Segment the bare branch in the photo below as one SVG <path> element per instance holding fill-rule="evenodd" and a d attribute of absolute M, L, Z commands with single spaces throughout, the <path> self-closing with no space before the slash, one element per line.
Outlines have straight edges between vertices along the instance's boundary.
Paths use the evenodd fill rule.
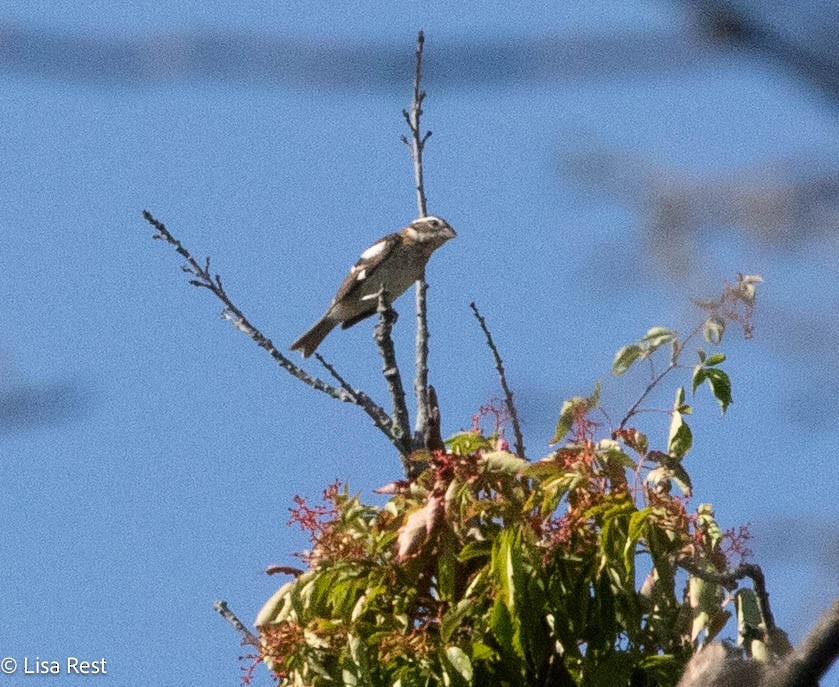
<path fill-rule="evenodd" d="M 416 282 L 415 295 L 416 316 L 417 320 L 415 347 L 415 364 L 416 368 L 414 385 L 417 407 L 415 426 L 415 435 L 417 445 L 422 440 L 428 420 L 428 383 L 429 375 L 428 366 L 429 344 L 429 334 L 427 322 L 427 299 L 426 295 L 428 286 L 424 278 Z"/>
<path fill-rule="evenodd" d="M 296 365 L 274 346 L 270 339 L 252 324 L 232 301 L 224 289 L 220 275 L 210 273 L 210 259 L 206 258 L 203 267 L 169 231 L 164 224 L 155 218 L 147 211 L 143 211 L 143 216 L 157 231 L 153 238 L 165 241 L 174 247 L 177 253 L 186 260 L 183 270 L 194 277 L 189 283 L 197 287 L 207 289 L 225 305 L 221 316 L 264 349 L 279 365 L 293 376 L 312 388 L 340 401 L 357 405 L 371 418 L 376 426 L 398 447 L 396 436 L 392 432 L 392 423 L 383 410 L 369 399 L 366 394 L 344 386 L 337 388 L 318 378 L 310 375 L 304 370 Z M 383 420 L 383 414 L 387 421 Z"/>
<path fill-rule="evenodd" d="M 365 392 L 352 387 L 338 371 L 319 354 L 315 352 L 315 357 L 333 377 L 345 391 L 351 395 L 355 404 L 361 406 L 373 420 L 375 426 L 387 436 L 401 456 L 405 448 L 400 437 L 395 436 L 392 430 L 394 425 L 393 421 L 386 411 L 369 398 Z"/>
<path fill-rule="evenodd" d="M 771 645 L 776 634 L 777 628 L 769 602 L 769 596 L 765 583 L 765 578 L 759 565 L 747 563 L 740 563 L 736 568 L 720 572 L 702 568 L 687 560 L 680 560 L 679 565 L 691 574 L 703 580 L 719 584 L 730 590 L 736 588 L 738 581 L 747 577 L 751 579 L 758 606 L 758 610 L 761 616 L 766 633 L 767 645 Z"/>
<path fill-rule="evenodd" d="M 258 649 L 262 648 L 259 640 L 240 620 L 229 608 L 226 601 L 219 600 L 214 603 L 214 610 L 232 626 L 242 637 L 242 644 L 252 645 Z"/>
<path fill-rule="evenodd" d="M 494 342 L 493 338 L 484 318 L 480 313 L 475 303 L 473 301 L 470 306 L 486 338 L 488 346 L 493 354 L 500 380 L 501 385 L 505 395 L 505 401 L 511 420 L 515 437 L 515 451 L 517 455 L 523 458 L 525 457 L 525 451 L 521 429 L 516 407 L 513 398 L 513 393 L 508 385 L 502 359 Z"/>
<path fill-rule="evenodd" d="M 624 429 L 628 421 L 639 412 L 640 406 L 647 397 L 659 384 L 667 375 L 679 366 L 679 361 L 681 354 L 687 347 L 687 343 L 695 337 L 702 329 L 704 324 L 704 319 L 703 322 L 697 325 L 682 342 L 674 342 L 674 348 L 668 366 L 657 375 L 654 372 L 654 367 L 651 361 L 651 369 L 653 372 L 653 378 L 638 398 L 633 404 L 622 419 L 618 427 L 620 429 Z"/>
<path fill-rule="evenodd" d="M 392 327 L 398 316 L 391 306 L 386 292 L 382 290 L 378 295 L 377 312 L 380 320 L 374 329 L 374 338 L 377 344 L 383 363 L 383 376 L 387 382 L 393 406 L 392 422 L 390 428 L 390 433 L 394 438 L 394 444 L 398 447 L 407 476 L 411 477 L 411 465 L 407 458 L 411 451 L 413 443 L 411 435 L 409 418 L 405 398 L 405 394 L 391 336 Z"/>
<path fill-rule="evenodd" d="M 410 147 L 413 164 L 417 205 L 419 216 L 427 216 L 427 202 L 424 189 L 423 170 L 423 151 L 430 132 L 422 133 L 421 126 L 422 105 L 426 94 L 421 88 L 424 35 L 421 29 L 417 36 L 412 104 L 409 111 L 403 109 L 403 114 L 411 134 L 410 138 L 403 136 L 402 141 Z M 414 386 L 417 403 L 417 409 L 415 427 L 415 443 L 419 444 L 425 435 L 428 418 L 428 341 L 426 284 L 424 276 L 416 282 L 415 298 L 417 318 L 416 345 L 415 349 L 416 363 L 416 373 Z"/>
<path fill-rule="evenodd" d="M 420 30 L 417 36 L 417 44 L 415 56 L 415 67 L 412 102 L 410 111 L 403 110 L 403 115 L 411 132 L 411 149 L 414 168 L 415 185 L 417 198 L 417 205 L 419 216 L 427 216 L 427 203 L 424 188 L 422 156 L 425 143 L 431 135 L 430 131 L 422 133 L 421 126 L 422 104 L 426 96 L 425 92 L 421 90 L 422 72 L 422 63 L 424 43 L 424 32 Z"/>

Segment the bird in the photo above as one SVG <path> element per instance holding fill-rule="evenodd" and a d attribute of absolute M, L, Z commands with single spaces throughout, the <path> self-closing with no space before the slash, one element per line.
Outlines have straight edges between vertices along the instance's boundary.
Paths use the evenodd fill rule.
<path fill-rule="evenodd" d="M 421 216 L 400 230 L 382 237 L 365 250 L 346 276 L 322 317 L 290 346 L 290 350 L 300 351 L 304 359 L 310 357 L 329 333 L 340 324 L 344 330 L 377 312 L 379 292 L 384 291 L 392 302 L 404 293 L 410 285 L 423 277 L 425 266 L 434 251 L 457 234 L 445 220 L 435 216 Z"/>

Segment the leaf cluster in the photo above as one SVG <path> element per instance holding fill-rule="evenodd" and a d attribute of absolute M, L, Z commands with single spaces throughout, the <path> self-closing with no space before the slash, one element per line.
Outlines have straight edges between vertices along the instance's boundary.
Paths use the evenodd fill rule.
<path fill-rule="evenodd" d="M 724 575 L 729 565 L 727 553 L 743 548 L 720 528 L 708 503 L 689 511 L 690 480 L 683 462 L 693 445 L 693 435 L 684 418 L 691 413 L 683 386 L 676 389 L 666 446 L 655 448 L 646 434 L 626 423 L 607 433 L 591 418 L 600 401 L 599 385 L 591 395 L 572 398 L 562 406 L 550 454 L 533 463 L 511 453 L 497 435 L 484 436 L 478 428 L 451 436 L 444 450 L 413 456 L 426 467 L 419 477 L 385 487 L 389 498 L 383 506 L 368 505 L 345 488 L 326 491 L 327 506 L 305 512 L 323 514 L 321 520 L 297 516 L 296 522 L 308 522 L 313 544 L 305 556 L 309 569 L 281 587 L 264 606 L 257 619 L 264 661 L 282 685 L 363 685 L 367 686 L 472 685 L 674 685 L 693 652 L 722 631 L 732 613 L 725 608 L 737 581 Z M 615 355 L 615 374 L 669 346 L 668 370 L 679 368 L 685 344 L 672 329 L 656 328 Z M 692 392 L 707 384 L 724 412 L 731 401 L 731 382 L 721 368 L 725 356 L 700 352 L 690 377 Z M 735 610 L 751 609 L 739 615 L 743 642 L 760 642 L 761 621 L 749 590 L 739 590 Z"/>

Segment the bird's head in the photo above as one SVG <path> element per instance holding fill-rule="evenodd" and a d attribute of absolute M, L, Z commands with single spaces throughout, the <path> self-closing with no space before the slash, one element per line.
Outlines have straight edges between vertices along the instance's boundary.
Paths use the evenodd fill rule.
<path fill-rule="evenodd" d="M 436 216 L 424 216 L 413 221 L 408 228 L 409 238 L 423 244 L 429 244 L 435 249 L 450 239 L 456 237 L 456 233 L 446 221 Z"/>

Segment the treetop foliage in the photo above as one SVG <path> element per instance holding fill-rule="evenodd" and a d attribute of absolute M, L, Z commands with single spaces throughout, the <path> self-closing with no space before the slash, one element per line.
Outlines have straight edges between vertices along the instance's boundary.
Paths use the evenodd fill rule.
<path fill-rule="evenodd" d="M 382 507 L 366 504 L 346 486 L 332 485 L 324 493 L 324 504 L 312 508 L 299 498 L 291 518 L 310 532 L 311 548 L 301 556 L 309 568 L 281 587 L 257 616 L 262 658 L 282 685 L 457 685 L 675 685 L 692 653 L 722 632 L 732 613 L 737 614 L 739 640 L 751 653 L 775 651 L 753 589 L 739 587 L 730 570 L 747 554 L 745 530 L 723 532 L 709 503 L 690 507 L 691 483 L 684 461 L 694 441 L 685 417 L 692 413 L 684 386 L 676 386 L 666 445 L 657 446 L 631 423 L 651 391 L 672 371 L 685 371 L 692 394 L 707 386 L 724 413 L 731 401 L 731 382 L 723 370 L 724 354 L 699 351 L 692 369 L 682 362 L 691 341 L 702 332 L 707 345 L 718 346 L 727 325 L 737 321 L 750 336 L 756 277 L 739 277 L 716 301 L 699 304 L 707 313 L 700 325 L 683 339 L 674 330 L 657 327 L 616 353 L 612 370 L 618 376 L 638 361 L 663 358 L 665 363 L 617 427 L 607 429 L 594 417 L 599 408 L 599 384 L 590 396 L 570 398 L 561 408 L 550 454 L 534 463 L 512 453 L 503 435 L 504 410 L 490 404 L 476 416 L 473 429 L 448 438 L 445 449 L 410 456 L 426 467 L 417 477 L 390 484 L 382 491 L 391 497 Z M 488 434 L 479 425 L 489 415 L 496 421 Z"/>

